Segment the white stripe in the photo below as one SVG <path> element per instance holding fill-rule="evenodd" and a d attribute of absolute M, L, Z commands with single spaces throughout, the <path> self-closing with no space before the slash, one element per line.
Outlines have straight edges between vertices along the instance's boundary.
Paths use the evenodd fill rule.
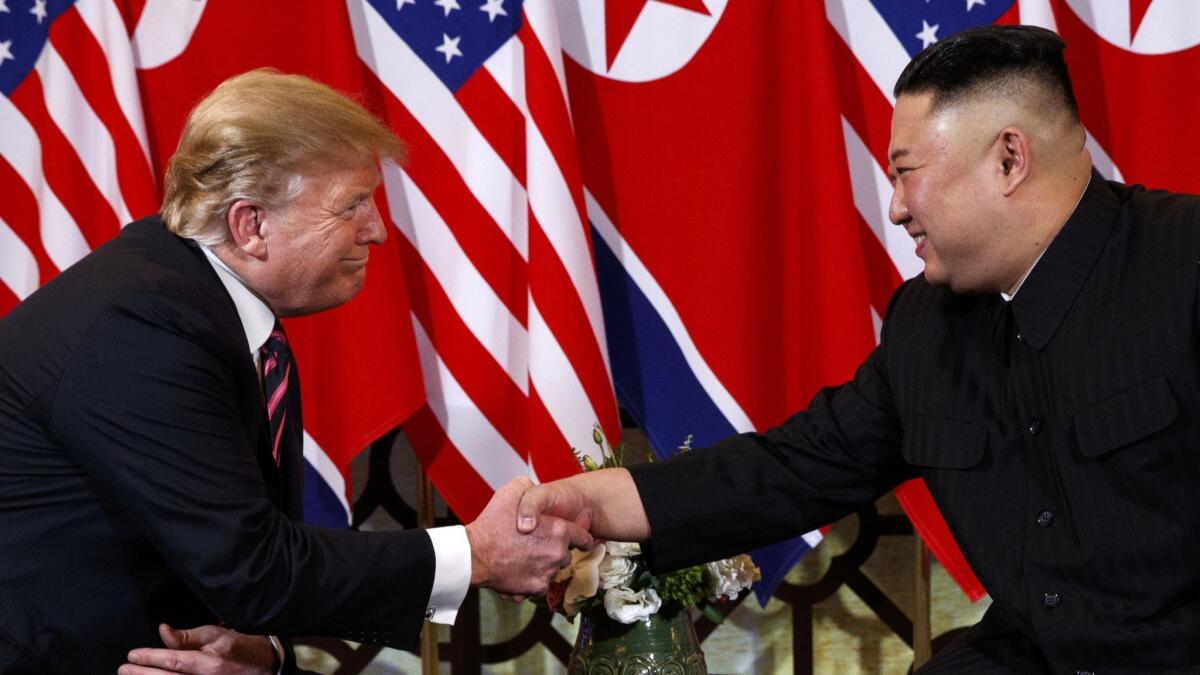
<path fill-rule="evenodd" d="M 1123 175 L 1111 158 L 1091 133 L 1087 133 L 1085 139 L 1085 145 L 1091 155 L 1093 165 L 1101 175 L 1110 180 L 1124 182 Z"/>
<path fill-rule="evenodd" d="M 606 375 L 610 372 L 606 338 L 598 285 L 586 230 L 579 218 L 568 184 L 527 106 L 523 67 L 524 55 L 523 46 L 519 41 L 511 40 L 486 62 L 485 66 L 526 120 L 527 186 L 530 207 L 556 254 L 566 269 L 578 296 L 584 306 L 592 332 L 600 351 Z M 611 379 L 605 381 L 611 388 Z M 573 145 L 566 150 L 575 151 Z"/>
<path fill-rule="evenodd" d="M 8 97 L 0 96 L 0 128 L 6 131 L 0 134 L 0 155 L 9 162 L 29 187 L 39 206 L 39 232 L 48 257 L 59 270 L 63 270 L 86 255 L 90 249 L 79 228 L 60 201 L 47 184 L 42 173 L 40 142 L 33 128 Z"/>
<path fill-rule="evenodd" d="M 598 285 L 584 223 L 582 223 L 565 178 L 533 120 L 527 115 L 526 131 L 527 149 L 527 182 L 530 208 L 570 278 L 576 294 L 581 300 L 590 323 L 593 336 L 603 356 L 606 372 L 608 368 L 607 345 Z"/>
<path fill-rule="evenodd" d="M 450 300 L 455 310 L 471 332 L 523 393 L 528 395 L 528 336 L 526 330 L 512 314 L 468 258 L 444 220 L 413 181 L 392 163 L 386 163 L 383 169 L 384 181 L 391 217 L 396 226 L 420 253 Z"/>
<path fill-rule="evenodd" d="M 140 145 L 148 166 L 152 165 L 149 149 L 131 42 L 119 10 L 113 0 L 77 0 L 75 7 L 105 53 L 109 72 L 116 100 Z"/>
<path fill-rule="evenodd" d="M 606 244 L 665 324 L 699 383 L 736 432 L 747 432 L 755 429 L 750 419 L 713 372 L 694 344 L 681 318 L 668 297 L 636 254 L 623 239 L 611 221 L 589 191 L 585 190 L 585 198 L 589 219 Z"/>
<path fill-rule="evenodd" d="M 305 459 L 315 470 L 337 498 L 344 512 L 347 527 L 351 524 L 351 508 L 346 497 L 346 486 L 344 477 L 335 464 L 308 432 L 303 430 L 303 454 Z"/>
<path fill-rule="evenodd" d="M 569 100 L 565 78 L 565 71 L 562 57 L 563 53 L 559 31 L 559 23 L 554 0 L 526 0 L 523 4 L 522 12 L 524 17 L 549 60 L 558 82 L 563 101 Z"/>
<path fill-rule="evenodd" d="M 527 105 L 525 95 L 525 77 L 524 48 L 522 43 L 518 40 L 509 40 L 484 62 L 484 67 L 500 87 L 521 111 L 527 111 Z"/>
<path fill-rule="evenodd" d="M 122 194 L 117 176 L 115 148 L 108 130 L 88 103 L 68 67 L 53 46 L 48 43 L 36 66 L 43 83 L 46 106 L 51 117 L 71 145 L 93 182 L 112 208 L 119 223 L 126 223 L 131 219 Z"/>
<path fill-rule="evenodd" d="M 913 240 L 904 229 L 891 223 L 888 218 L 888 208 L 893 189 L 887 177 L 872 154 L 847 120 L 842 116 L 843 134 L 851 180 L 852 192 L 855 206 L 890 257 L 901 277 L 905 279 L 916 277 L 923 269 L 923 263 L 916 255 Z"/>
<path fill-rule="evenodd" d="M 812 548 L 814 548 L 823 540 L 823 536 L 819 530 L 815 530 L 802 535 L 803 540 Z"/>
<path fill-rule="evenodd" d="M 1 217 L 0 220 L 0 281 L 10 289 L 19 300 L 23 300 L 39 286 L 39 275 L 36 261 L 32 252 Z"/>
<path fill-rule="evenodd" d="M 894 106 L 895 100 L 892 91 L 900 74 L 911 58 L 901 42 L 869 0 L 825 0 L 827 18 L 890 103 Z"/>
<path fill-rule="evenodd" d="M 602 459 L 592 439 L 592 427 L 600 421 L 571 363 L 531 298 L 529 320 L 530 380 L 550 416 L 567 442 L 578 451 L 589 454 L 598 461 Z"/>
<path fill-rule="evenodd" d="M 1056 32 L 1057 28 L 1050 0 L 1019 0 L 1018 4 L 1019 10 L 1019 19 L 1021 24 L 1039 26 Z"/>
<path fill-rule="evenodd" d="M 427 405 L 455 448 L 494 491 L 518 475 L 529 475 L 529 468 L 526 462 L 505 440 L 480 411 L 450 372 L 436 351 L 415 313 L 412 318 L 425 385 Z"/>
<path fill-rule="evenodd" d="M 348 6 L 359 56 L 416 119 L 447 156 L 475 197 L 524 258 L 528 257 L 528 216 L 525 190 L 444 85 L 365 0 L 348 0 Z"/>

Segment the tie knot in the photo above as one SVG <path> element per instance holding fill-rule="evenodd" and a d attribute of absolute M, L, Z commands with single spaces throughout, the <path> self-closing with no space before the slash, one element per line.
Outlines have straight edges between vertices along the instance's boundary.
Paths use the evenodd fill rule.
<path fill-rule="evenodd" d="M 287 338 L 278 322 L 260 350 L 276 354 L 283 354 L 289 351 Z"/>

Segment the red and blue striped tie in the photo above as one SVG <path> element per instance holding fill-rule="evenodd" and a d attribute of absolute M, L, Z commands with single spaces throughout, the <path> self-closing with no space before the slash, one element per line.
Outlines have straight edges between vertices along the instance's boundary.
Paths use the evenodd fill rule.
<path fill-rule="evenodd" d="M 281 460 L 281 442 L 288 412 L 287 397 L 290 375 L 293 367 L 291 354 L 285 334 L 280 323 L 276 322 L 274 329 L 260 350 L 260 358 L 263 387 L 272 440 L 272 456 L 278 467 Z"/>

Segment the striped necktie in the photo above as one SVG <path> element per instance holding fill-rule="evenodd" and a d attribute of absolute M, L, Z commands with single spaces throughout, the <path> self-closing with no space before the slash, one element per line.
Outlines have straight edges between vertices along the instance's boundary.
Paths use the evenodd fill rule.
<path fill-rule="evenodd" d="M 281 460 L 280 450 L 288 409 L 287 399 L 289 380 L 293 365 L 292 357 L 285 334 L 278 320 L 271 334 L 259 351 L 262 374 L 263 387 L 272 440 L 272 456 L 278 467 Z"/>

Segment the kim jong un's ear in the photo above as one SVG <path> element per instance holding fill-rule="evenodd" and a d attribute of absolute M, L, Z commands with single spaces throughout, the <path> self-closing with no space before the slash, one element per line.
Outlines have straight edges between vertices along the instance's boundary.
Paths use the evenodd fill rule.
<path fill-rule="evenodd" d="M 226 220 L 233 244 L 244 253 L 255 258 L 261 258 L 265 256 L 267 251 L 267 243 L 263 233 L 263 218 L 265 212 L 261 205 L 250 199 L 238 199 L 230 206 L 226 214 Z"/>
<path fill-rule="evenodd" d="M 1007 126 L 998 133 L 993 149 L 995 165 L 1003 196 L 1009 197 L 1030 175 L 1032 155 L 1031 139 L 1025 131 L 1016 126 Z"/>

